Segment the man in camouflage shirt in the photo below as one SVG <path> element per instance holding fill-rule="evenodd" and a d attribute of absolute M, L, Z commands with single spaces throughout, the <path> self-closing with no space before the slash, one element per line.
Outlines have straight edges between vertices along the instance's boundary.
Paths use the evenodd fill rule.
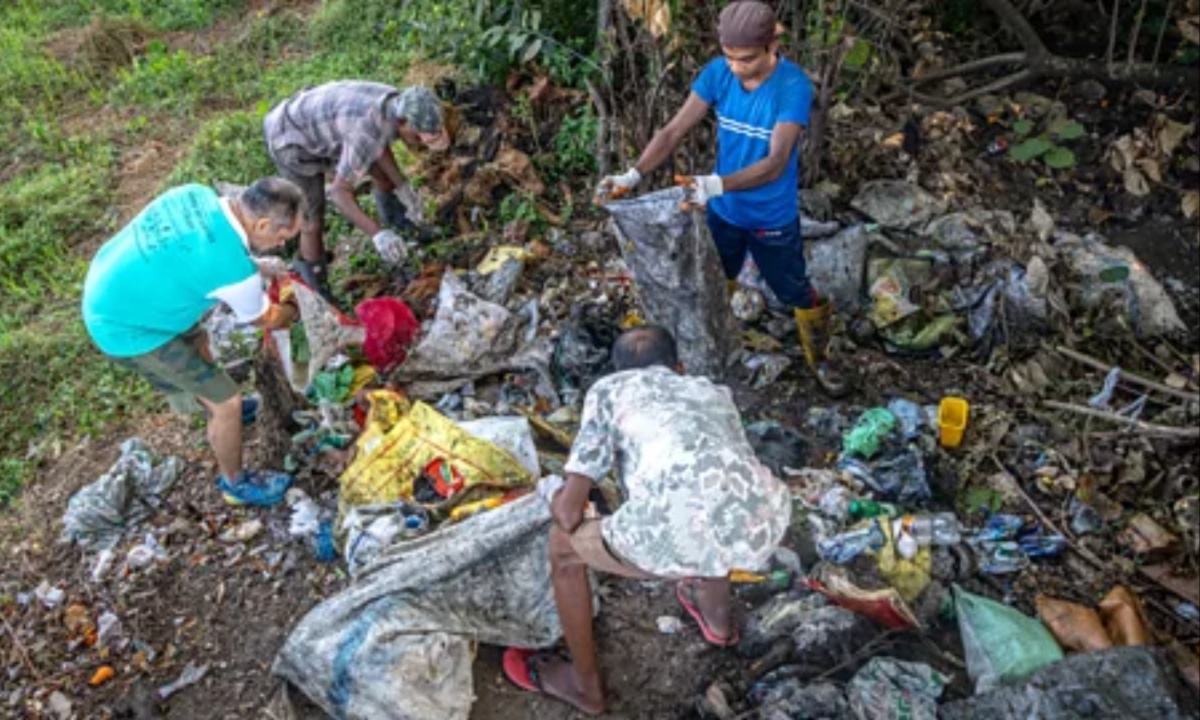
<path fill-rule="evenodd" d="M 405 182 L 390 146 L 398 138 L 411 148 L 426 147 L 439 151 L 450 145 L 437 96 L 423 85 L 400 89 L 380 83 L 357 81 L 337 81 L 305 89 L 274 106 L 263 120 L 267 148 L 281 175 L 304 189 L 308 210 L 301 234 L 298 269 L 308 282 L 327 293 L 327 262 L 323 239 L 323 220 L 326 196 L 325 173 L 332 170 L 334 176 L 327 197 L 352 224 L 371 238 L 384 261 L 392 265 L 403 261 L 406 251 L 404 242 L 394 230 L 412 230 L 403 205 L 395 193 Z M 358 183 L 369 174 L 372 181 L 379 220 L 370 218 L 359 205 L 354 192 Z"/>
<path fill-rule="evenodd" d="M 764 567 L 789 526 L 791 508 L 790 493 L 754 456 L 729 390 L 706 379 L 683 375 L 671 334 L 661 327 L 647 326 L 625 332 L 614 345 L 613 356 L 617 372 L 595 383 L 586 397 L 581 426 L 565 468 L 566 484 L 552 500 L 551 558 L 556 601 L 571 661 L 542 653 L 523 656 L 524 668 L 517 666 L 513 650 L 505 662 L 511 678 L 525 670 L 528 683 L 591 714 L 603 713 L 605 706 L 592 636 L 592 605 L 587 568 L 638 579 L 678 579 L 677 596 L 709 642 L 722 647 L 736 643 L 738 633 L 731 620 L 729 574 L 735 568 L 754 570 Z M 583 519 L 590 487 L 613 470 L 627 500 L 613 515 L 600 519 Z"/>

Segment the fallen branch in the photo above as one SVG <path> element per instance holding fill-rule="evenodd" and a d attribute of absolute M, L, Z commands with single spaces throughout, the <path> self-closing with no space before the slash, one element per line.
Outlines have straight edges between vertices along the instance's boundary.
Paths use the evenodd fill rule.
<path fill-rule="evenodd" d="M 17 650 L 20 655 L 22 660 L 39 685 L 43 682 L 42 677 L 35 666 L 30 659 L 27 650 L 16 634 L 12 627 L 4 616 L 0 614 L 0 622 L 3 622 L 5 628 L 13 643 L 13 647 Z"/>
<path fill-rule="evenodd" d="M 1200 439 L 1200 428 L 1183 428 L 1154 424 L 1122 416 L 1112 412 L 1074 404 L 1048 400 L 1043 403 L 1048 408 L 1070 412 L 1086 416 L 1126 425 L 1131 429 L 1141 434 L 1154 435 L 1184 439 Z"/>
<path fill-rule="evenodd" d="M 1046 78 L 1071 80 L 1089 78 L 1110 82 L 1149 86 L 1191 89 L 1200 84 L 1200 68 L 1193 66 L 1175 66 L 1132 62 L 1132 56 L 1120 66 L 1113 64 L 1117 15 L 1114 11 L 1108 52 L 1104 60 L 1063 57 L 1050 52 L 1026 17 L 1008 0 L 981 0 L 1000 20 L 1003 26 L 1014 34 L 1024 51 L 1004 53 L 911 79 L 906 89 L 916 98 L 915 88 L 930 82 L 968 74 L 999 65 L 1022 65 L 1023 69 L 991 83 L 968 91 L 950 99 L 921 96 L 924 101 L 939 105 L 953 105 L 1027 81 Z"/>
<path fill-rule="evenodd" d="M 1140 386 L 1193 403 L 1200 402 L 1200 394 L 1179 390 L 1132 373 L 1122 368 L 1120 372 L 1121 379 Z M 1100 360 L 1064 346 L 1059 345 L 1055 348 L 1057 352 L 1071 359 L 1106 373 L 1111 371 L 1114 367 Z"/>

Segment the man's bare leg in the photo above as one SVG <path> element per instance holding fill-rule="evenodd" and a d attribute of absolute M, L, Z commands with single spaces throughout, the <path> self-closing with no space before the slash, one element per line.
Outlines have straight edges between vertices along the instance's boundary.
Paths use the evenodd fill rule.
<path fill-rule="evenodd" d="M 323 221 L 320 217 L 305 218 L 301 229 L 300 240 L 300 256 L 302 260 L 311 263 L 325 263 L 325 249 L 323 243 Z"/>
<path fill-rule="evenodd" d="M 222 476 L 231 481 L 237 481 L 242 471 L 242 437 L 241 394 L 237 394 L 222 403 L 214 403 L 199 397 L 201 403 L 209 412 L 207 427 L 207 439 L 215 454 L 218 468 Z"/>
<path fill-rule="evenodd" d="M 550 660 L 536 667 L 541 685 L 545 692 L 569 703 L 587 714 L 597 715 L 605 712 L 605 702 L 595 649 L 593 631 L 593 606 L 586 564 L 573 548 L 566 532 L 554 524 L 551 530 L 550 547 L 553 583 L 556 603 L 567 647 L 571 656 L 571 663 L 564 660 Z"/>

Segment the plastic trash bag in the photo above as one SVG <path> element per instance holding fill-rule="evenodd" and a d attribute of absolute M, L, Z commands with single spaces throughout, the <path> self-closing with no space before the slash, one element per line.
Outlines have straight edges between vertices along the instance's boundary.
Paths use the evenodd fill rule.
<path fill-rule="evenodd" d="M 472 519 L 385 549 L 355 579 L 349 587 L 315 607 L 294 627 L 276 658 L 271 672 L 294 685 L 332 717 L 359 720 L 467 720 L 474 699 L 472 669 L 475 642 L 531 648 L 550 646 L 562 633 L 553 597 L 548 558 L 549 508 L 541 498 L 532 494 Z"/>
<path fill-rule="evenodd" d="M 490 442 L 513 457 L 534 477 L 540 476 L 539 461 L 531 426 L 525 416 L 494 416 L 459 423 L 459 427 L 478 438 Z"/>
<path fill-rule="evenodd" d="M 420 340 L 394 374 L 395 380 L 408 384 L 408 392 L 415 397 L 436 398 L 476 378 L 515 369 L 534 369 L 543 379 L 541 393 L 557 399 L 548 377 L 549 349 L 536 337 L 536 323 L 530 324 L 524 317 L 470 293 L 453 271 L 447 271 L 441 283 L 436 314 Z"/>
<path fill-rule="evenodd" d="M 945 676 L 923 663 L 905 661 L 887 657 L 875 657 L 859 670 L 847 686 L 847 693 L 850 707 L 860 720 L 937 720 L 937 701 L 948 681 Z"/>
<path fill-rule="evenodd" d="M 804 239 L 807 256 L 809 277 L 813 286 L 823 295 L 831 299 L 837 309 L 844 312 L 856 312 L 862 305 L 867 253 L 872 233 L 862 224 L 844 229 L 831 237 L 815 238 L 805 234 Z"/>
<path fill-rule="evenodd" d="M 1182 321 L 1170 297 L 1162 285 L 1128 248 L 1111 246 L 1094 234 L 1082 238 L 1065 234 L 1055 247 L 1066 261 L 1072 272 L 1081 282 L 1080 303 L 1087 309 L 1103 307 L 1116 309 L 1125 313 L 1139 336 L 1150 337 L 1187 330 L 1186 326 Z"/>
<path fill-rule="evenodd" d="M 407 350 L 417 335 L 420 325 L 407 305 L 395 298 L 382 297 L 362 301 L 355 309 L 355 313 L 367 331 L 362 351 L 368 362 L 381 374 L 387 374 L 407 358 Z"/>
<path fill-rule="evenodd" d="M 885 228 L 918 231 L 933 218 L 941 214 L 942 204 L 939 200 L 918 185 L 898 180 L 876 180 L 864 184 L 857 195 L 851 202 L 851 206 Z"/>
<path fill-rule="evenodd" d="M 1034 717 L 1061 720 L 1184 720 L 1198 718 L 1194 696 L 1183 685 L 1177 672 L 1160 650 L 1141 647 L 1117 647 L 1072 656 L 1037 670 L 1024 684 L 1001 688 L 969 699 L 942 705 L 939 711 L 942 720 L 1028 720 Z"/>
<path fill-rule="evenodd" d="M 275 302 L 294 293 L 300 317 L 293 327 L 271 331 L 270 338 L 285 374 L 295 391 L 302 394 L 311 386 L 319 373 L 328 368 L 346 345 L 362 344 L 366 332 L 361 325 L 341 312 L 296 277 L 277 278 L 272 284 L 269 293 Z"/>
<path fill-rule="evenodd" d="M 686 198 L 683 188 L 670 188 L 633 199 L 608 202 L 604 207 L 612 216 L 621 251 L 636 280 L 639 297 L 647 319 L 670 330 L 678 343 L 681 359 L 690 374 L 721 378 L 740 345 L 740 333 L 729 306 L 726 283 L 714 244 L 703 216 L 696 212 L 681 212 L 678 205 Z"/>
<path fill-rule="evenodd" d="M 184 466 L 183 461 L 173 455 L 157 463 L 143 442 L 138 438 L 130 438 L 121 443 L 121 455 L 111 468 L 95 481 L 76 492 L 69 501 L 64 518 L 64 538 L 92 551 L 110 550 L 116 546 L 124 532 L 154 515 L 164 498 L 176 483 Z"/>
<path fill-rule="evenodd" d="M 977 693 L 984 693 L 1002 684 L 1019 682 L 1040 668 L 1063 658 L 1062 650 L 1048 630 L 1041 622 L 1005 605 L 965 591 L 955 584 L 954 591 L 958 621 L 964 647 L 968 673 L 974 684 Z"/>

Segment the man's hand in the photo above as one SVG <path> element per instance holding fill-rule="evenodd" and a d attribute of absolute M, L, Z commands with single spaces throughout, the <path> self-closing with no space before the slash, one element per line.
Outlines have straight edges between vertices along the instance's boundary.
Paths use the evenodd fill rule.
<path fill-rule="evenodd" d="M 585 508 L 592 483 L 590 479 L 581 475 L 568 473 L 566 485 L 554 495 L 551 504 L 551 513 L 554 520 L 559 527 L 568 533 L 573 533 L 583 521 Z"/>
<path fill-rule="evenodd" d="M 705 175 L 703 176 L 675 176 L 675 184 L 686 189 L 688 197 L 680 206 L 681 210 L 688 211 L 704 208 L 710 199 L 722 195 L 724 191 L 724 185 L 721 177 L 717 175 Z"/>
<path fill-rule="evenodd" d="M 407 256 L 407 248 L 402 238 L 396 233 L 389 229 L 384 229 L 374 235 L 372 239 L 373 243 L 383 260 L 390 265 L 397 265 L 403 262 Z"/>
<path fill-rule="evenodd" d="M 601 180 L 595 195 L 596 204 L 602 205 L 609 200 L 615 200 L 629 194 L 643 178 L 635 166 L 623 174 L 607 176 Z"/>

